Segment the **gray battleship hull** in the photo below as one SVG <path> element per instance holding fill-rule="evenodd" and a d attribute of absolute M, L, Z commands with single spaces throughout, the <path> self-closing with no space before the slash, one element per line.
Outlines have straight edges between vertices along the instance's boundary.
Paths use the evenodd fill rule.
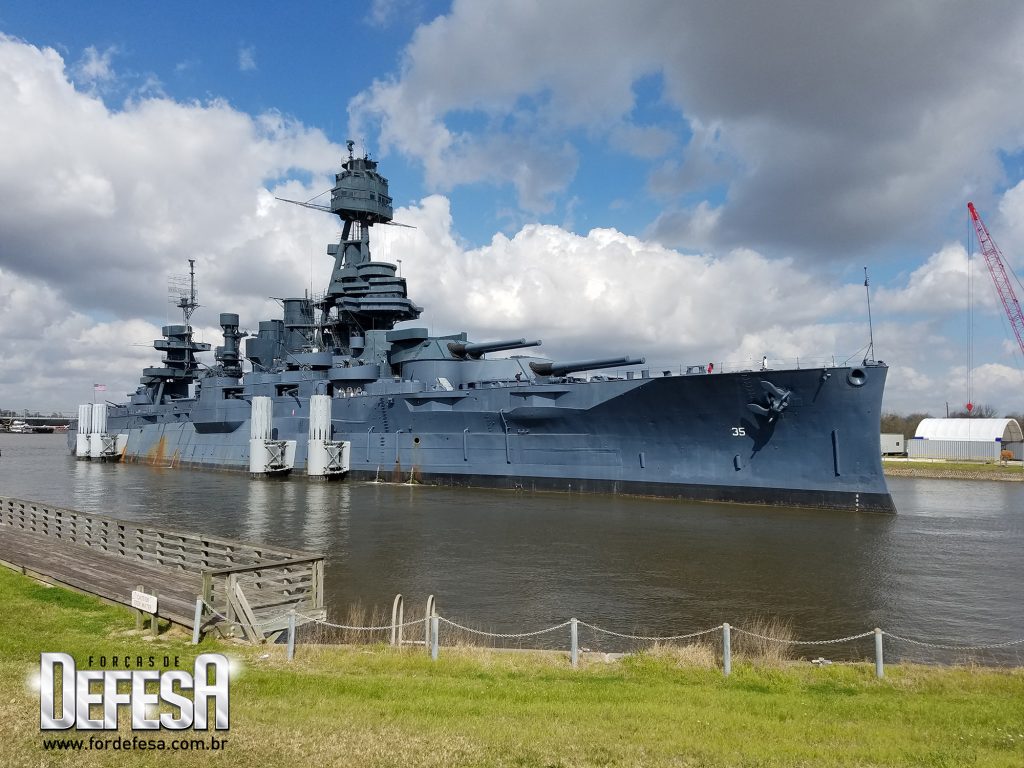
<path fill-rule="evenodd" d="M 212 346 L 194 339 L 190 319 L 198 305 L 191 259 L 188 291 L 179 296 L 182 324 L 165 326 L 153 348 L 164 354 L 159 365 L 143 368 L 140 385 L 124 405 L 79 408 L 91 425 L 70 437 L 78 455 L 168 466 L 302 474 L 503 488 L 635 494 L 699 500 L 894 512 L 882 472 L 878 436 L 886 365 L 867 359 L 857 368 L 769 369 L 767 357 L 758 371 L 709 372 L 712 366 L 691 366 L 685 374 L 652 376 L 643 359 L 628 356 L 566 361 L 527 356 L 487 357 L 493 353 L 537 347 L 540 340 L 471 341 L 465 332 L 436 337 L 425 328 L 396 326 L 418 319 L 423 309 L 411 300 L 396 264 L 371 258 L 370 230 L 394 222 L 388 183 L 369 156 L 355 157 L 349 141 L 349 156 L 336 176 L 329 207 L 308 201 L 298 204 L 339 217 L 341 238 L 326 248 L 335 265 L 325 294 L 281 299 L 283 317 L 259 321 L 256 333 L 241 330 L 238 314 L 220 314 L 224 344 L 215 348 L 213 366 L 196 358 Z M 611 369 L 614 374 L 576 374 Z"/>
<path fill-rule="evenodd" d="M 741 372 L 556 383 L 515 383 L 476 389 L 369 392 L 332 398 L 332 438 L 351 443 L 350 477 L 445 485 L 642 495 L 694 500 L 889 512 L 895 511 L 884 481 L 876 430 L 863 425 L 878 424 L 887 367 L 872 364 L 856 370 L 844 367 Z M 239 399 L 222 399 L 211 388 L 198 399 L 178 401 L 172 406 L 120 406 L 109 409 L 109 431 L 128 434 L 122 460 L 168 466 L 249 471 L 249 395 L 273 396 L 275 439 L 297 441 L 295 472 L 305 468 L 309 393 L 316 383 L 312 379 L 290 396 L 277 396 L 272 384 L 253 383 Z M 787 407 L 773 419 L 754 412 L 749 406 L 762 400 L 764 380 L 791 393 Z"/>

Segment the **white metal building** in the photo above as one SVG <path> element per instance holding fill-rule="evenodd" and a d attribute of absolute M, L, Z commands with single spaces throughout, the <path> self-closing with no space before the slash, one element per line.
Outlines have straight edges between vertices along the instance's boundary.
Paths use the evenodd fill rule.
<path fill-rule="evenodd" d="M 1003 450 L 1011 451 L 1015 460 L 1020 460 L 1024 451 L 1024 435 L 1020 426 L 1015 419 L 947 418 L 927 418 L 922 420 L 917 428 L 915 437 L 907 442 L 907 453 L 910 458 L 934 458 L 956 460 L 998 461 Z"/>

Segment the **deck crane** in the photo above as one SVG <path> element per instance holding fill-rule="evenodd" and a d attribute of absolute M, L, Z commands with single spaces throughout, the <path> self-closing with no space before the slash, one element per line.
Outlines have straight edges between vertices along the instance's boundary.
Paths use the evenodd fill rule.
<path fill-rule="evenodd" d="M 972 202 L 968 202 L 968 209 L 977 235 L 980 248 L 1022 353 L 1024 356 L 1024 314 L 1008 276 L 1002 255 Z"/>

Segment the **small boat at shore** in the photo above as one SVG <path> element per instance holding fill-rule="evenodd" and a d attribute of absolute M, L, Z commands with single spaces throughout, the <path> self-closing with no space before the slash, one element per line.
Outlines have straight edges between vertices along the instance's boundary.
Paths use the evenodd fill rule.
<path fill-rule="evenodd" d="M 23 434 L 52 434 L 58 429 L 51 425 L 31 425 L 22 420 L 12 420 L 8 427 L 8 431 L 12 433 Z M 67 431 L 68 428 L 65 426 L 62 431 Z"/>

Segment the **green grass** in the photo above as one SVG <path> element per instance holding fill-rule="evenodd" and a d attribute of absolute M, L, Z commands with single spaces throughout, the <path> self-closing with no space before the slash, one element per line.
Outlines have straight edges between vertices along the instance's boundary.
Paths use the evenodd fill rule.
<path fill-rule="evenodd" d="M 909 469 L 940 472 L 944 471 L 967 472 L 975 472 L 981 474 L 1006 474 L 1023 475 L 1024 471 L 1019 465 L 1003 465 L 996 463 L 972 462 L 932 461 L 916 461 L 900 459 L 883 459 L 883 468 L 888 469 Z"/>
<path fill-rule="evenodd" d="M 201 650 L 222 649 L 241 662 L 242 673 L 232 681 L 232 725 L 224 753 L 81 752 L 73 755 L 42 752 L 38 721 L 38 695 L 25 685 L 42 649 L 70 652 L 82 666 L 91 653 L 178 654 L 187 668 L 196 651 L 181 632 L 168 632 L 152 641 L 136 634 L 130 612 L 61 590 L 44 587 L 0 567 L 0 595 L 5 614 L 0 636 L 0 766 L 206 765 L 259 766 L 613 766 L 1024 766 L 1024 671 L 960 668 L 890 667 L 884 680 L 875 680 L 872 665 L 757 665 L 736 662 L 731 678 L 708 666 L 706 654 L 664 649 L 610 663 L 591 656 L 574 672 L 562 654 L 442 648 L 440 661 L 432 663 L 421 650 L 401 652 L 378 646 L 300 649 L 296 661 L 288 664 L 280 647 L 253 647 L 204 640 Z"/>

